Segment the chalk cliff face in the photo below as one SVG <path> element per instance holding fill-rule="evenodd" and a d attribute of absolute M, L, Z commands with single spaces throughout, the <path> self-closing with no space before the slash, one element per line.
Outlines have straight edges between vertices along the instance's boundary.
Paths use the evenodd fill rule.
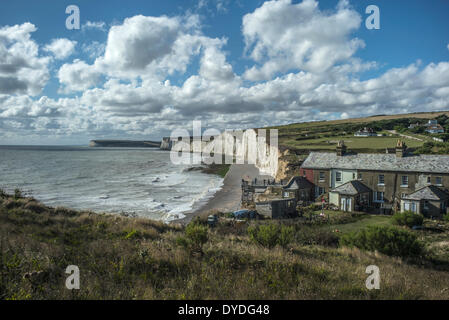
<path fill-rule="evenodd" d="M 275 178 L 278 171 L 278 163 L 279 153 L 277 145 L 277 133 L 272 133 L 268 141 L 264 134 L 259 135 L 253 130 L 247 130 L 244 132 L 233 132 L 235 133 L 225 132 L 216 136 L 210 141 L 203 141 L 197 145 L 201 145 L 200 151 L 193 148 L 193 142 L 188 149 L 194 152 L 202 151 L 203 155 L 213 153 L 228 156 L 235 159 L 235 163 L 245 163 L 254 164 L 259 170 L 262 175 L 269 175 Z M 172 141 L 172 150 L 180 151 L 182 147 L 178 141 Z"/>
<path fill-rule="evenodd" d="M 171 150 L 172 146 L 172 142 L 171 142 L 170 138 L 168 138 L 164 137 L 161 142 L 160 147 L 161 150 Z"/>

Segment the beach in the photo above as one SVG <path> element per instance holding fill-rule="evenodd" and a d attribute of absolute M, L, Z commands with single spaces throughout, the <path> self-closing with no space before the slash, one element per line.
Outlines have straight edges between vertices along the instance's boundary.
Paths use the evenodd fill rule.
<path fill-rule="evenodd" d="M 196 209 L 184 213 L 185 217 L 173 222 L 185 224 L 189 222 L 195 217 L 209 212 L 213 210 L 217 210 L 223 212 L 232 212 L 240 209 L 241 203 L 241 179 L 254 179 L 256 176 L 259 179 L 273 179 L 269 176 L 264 176 L 259 174 L 259 169 L 254 166 L 256 165 L 248 164 L 232 164 L 224 179 L 222 188 L 213 195 L 207 202 Z"/>

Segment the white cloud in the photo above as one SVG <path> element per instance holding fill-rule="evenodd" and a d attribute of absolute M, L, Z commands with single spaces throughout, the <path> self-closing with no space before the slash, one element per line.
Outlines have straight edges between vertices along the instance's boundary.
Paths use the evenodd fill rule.
<path fill-rule="evenodd" d="M 39 57 L 39 46 L 31 39 L 31 34 L 37 30 L 33 24 L 27 22 L 21 25 L 0 27 L 0 94 L 24 94 L 35 95 L 39 94 L 49 79 L 48 65 L 51 60 L 47 57 Z"/>
<path fill-rule="evenodd" d="M 91 21 L 87 21 L 86 23 L 82 25 L 82 30 L 95 30 L 106 31 L 106 23 L 102 21 L 93 22 Z"/>
<path fill-rule="evenodd" d="M 58 71 L 61 92 L 78 92 L 74 97 L 55 99 L 46 97 L 30 98 L 31 88 L 41 89 L 46 82 L 44 77 L 22 77 L 17 70 L 39 70 L 45 74 L 49 58 L 38 57 L 38 46 L 29 37 L 36 28 L 32 25 L 15 26 L 5 32 L 0 31 L 0 137 L 11 139 L 12 132 L 17 136 L 23 135 L 95 137 L 110 137 L 157 138 L 180 126 L 189 127 L 192 119 L 201 119 L 204 125 L 218 129 L 256 127 L 322 119 L 337 119 L 376 114 L 441 110 L 449 108 L 449 62 L 445 61 L 423 65 L 418 61 L 405 67 L 389 69 L 379 76 L 360 81 L 359 73 L 378 67 L 377 62 L 365 61 L 353 56 L 362 41 L 351 39 L 350 34 L 360 25 L 360 17 L 343 1 L 332 11 L 320 12 L 313 0 L 306 0 L 298 4 L 283 0 L 267 2 L 244 18 L 243 31 L 249 54 L 258 64 L 243 75 L 236 74 L 225 52 L 227 44 L 226 39 L 209 37 L 203 33 L 199 17 L 195 15 L 172 17 L 131 17 L 110 29 L 106 43 L 88 42 L 81 47 L 94 61 L 90 63 L 80 60 L 64 64 Z M 26 89 L 12 89 L 13 81 L 1 82 L 7 71 L 18 81 L 26 81 Z M 242 80 L 245 75 L 247 79 L 266 79 L 257 83 Z M 313 28 L 318 23 L 323 23 L 323 27 L 317 31 Z M 308 48 L 304 52 L 295 52 L 304 46 Z M 14 43 L 19 43 L 18 48 L 13 49 Z M 331 59 L 323 59 L 323 54 Z M 30 69 L 29 64 L 37 66 Z"/>
<path fill-rule="evenodd" d="M 92 42 L 88 44 L 84 43 L 82 46 L 82 48 L 83 52 L 87 54 L 90 58 L 95 59 L 103 55 L 105 50 L 106 44 L 102 43 L 101 43 L 98 41 L 92 41 Z"/>
<path fill-rule="evenodd" d="M 337 63 L 350 58 L 355 53 L 357 49 L 364 46 L 363 41 L 356 38 L 350 39 L 350 34 L 360 27 L 361 19 L 360 15 L 349 7 L 346 1 L 340 1 L 335 12 L 331 13 L 319 11 L 318 2 L 314 0 L 306 0 L 297 4 L 292 4 L 290 0 L 281 0 L 279 1 L 267 1 L 252 13 L 245 15 L 243 19 L 243 33 L 246 45 L 246 49 L 252 59 L 261 64 L 261 67 L 254 66 L 245 72 L 245 77 L 250 80 L 263 80 L 270 79 L 275 73 L 298 69 L 313 72 L 322 72 L 326 71 Z"/>
<path fill-rule="evenodd" d="M 83 61 L 76 59 L 70 64 L 65 64 L 59 69 L 58 73 L 58 77 L 60 82 L 64 87 L 62 92 L 81 91 L 85 90 L 96 85 L 98 81 L 100 76 L 100 72 L 96 71 L 95 66 L 90 66 Z"/>
<path fill-rule="evenodd" d="M 49 52 L 50 52 L 54 55 L 56 59 L 61 60 L 65 59 L 74 53 L 77 42 L 64 38 L 60 38 L 58 39 L 53 39 L 50 44 L 48 44 L 44 47 L 44 51 Z"/>

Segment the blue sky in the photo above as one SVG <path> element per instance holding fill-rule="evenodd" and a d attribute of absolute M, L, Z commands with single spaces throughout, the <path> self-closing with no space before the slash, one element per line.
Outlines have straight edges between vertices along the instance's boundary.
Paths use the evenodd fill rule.
<path fill-rule="evenodd" d="M 0 60 L 6 69 L 0 77 L 0 144 L 30 143 L 47 144 L 82 144 L 92 138 L 158 138 L 176 128 L 189 128 L 193 119 L 203 120 L 204 126 L 220 129 L 252 127 L 312 120 L 354 117 L 374 114 L 425 111 L 449 109 L 449 2 L 444 0 L 422 1 L 389 0 L 367 1 L 317 1 L 313 0 L 297 1 L 192 0 L 176 1 L 110 0 L 60 1 L 19 1 L 0 3 Z M 365 8 L 372 3 L 380 8 L 380 30 L 366 30 L 365 25 Z M 65 29 L 66 7 L 74 4 L 81 9 L 81 30 Z M 28 48 L 23 55 L 17 48 Z"/>

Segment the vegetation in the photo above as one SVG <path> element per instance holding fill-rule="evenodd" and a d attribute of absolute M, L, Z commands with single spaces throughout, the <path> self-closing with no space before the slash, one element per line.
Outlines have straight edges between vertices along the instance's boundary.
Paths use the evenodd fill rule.
<path fill-rule="evenodd" d="M 423 215 L 410 211 L 405 211 L 403 212 L 398 212 L 394 214 L 392 218 L 394 224 L 411 228 L 415 226 L 422 226 L 424 219 Z"/>
<path fill-rule="evenodd" d="M 449 118 L 446 111 L 439 113 L 420 113 L 404 115 L 384 116 L 378 116 L 356 119 L 299 123 L 276 127 L 279 131 L 279 144 L 283 147 L 293 150 L 299 154 L 308 152 L 310 150 L 333 150 L 339 140 L 344 140 L 349 150 L 356 152 L 385 152 L 385 148 L 393 148 L 396 144 L 398 138 L 402 139 L 411 149 L 416 149 L 416 153 L 449 153 L 449 147 L 446 146 L 446 142 L 433 144 L 437 146 L 431 150 L 428 147 L 422 148 L 425 143 L 435 143 L 432 139 L 434 137 L 448 141 L 449 134 L 430 134 L 426 133 L 423 126 L 418 126 L 412 129 L 409 128 L 410 124 L 425 124 L 431 119 L 436 119 L 445 129 L 449 133 Z M 355 137 L 353 133 L 365 127 L 371 128 L 384 136 L 370 137 Z M 395 130 L 396 134 L 392 132 Z"/>
<path fill-rule="evenodd" d="M 295 231 L 293 227 L 289 226 L 279 225 L 271 223 L 269 224 L 265 224 L 248 228 L 248 233 L 252 241 L 263 246 L 268 248 L 272 248 L 279 245 L 285 248 L 293 239 Z"/>
<path fill-rule="evenodd" d="M 215 174 L 220 176 L 223 178 L 225 177 L 230 168 L 230 164 L 218 164 L 212 163 L 214 164 L 210 164 L 197 167 L 193 167 L 186 169 L 189 171 L 200 171 L 207 174 Z"/>
<path fill-rule="evenodd" d="M 417 236 L 407 231 L 391 227 L 370 226 L 362 230 L 344 235 L 340 240 L 341 245 L 345 246 L 354 247 L 370 251 L 377 251 L 392 256 L 406 257 L 409 256 L 420 256 L 423 252 L 423 245 L 418 241 Z"/>
<path fill-rule="evenodd" d="M 193 222 L 186 226 L 185 231 L 185 236 L 177 239 L 178 244 L 182 245 L 184 247 L 188 248 L 194 252 L 198 252 L 203 253 L 202 248 L 204 244 L 208 241 L 208 230 L 206 226 Z"/>
<path fill-rule="evenodd" d="M 398 258 L 370 251 L 379 250 L 377 246 L 361 248 L 338 246 L 339 239 L 363 226 L 372 224 L 387 225 L 391 217 L 329 212 L 330 220 L 300 218 L 276 222 L 260 220 L 237 224 L 231 219 L 221 218 L 215 228 L 207 228 L 207 214 L 185 227 L 143 219 L 76 211 L 63 208 L 49 208 L 30 198 L 10 196 L 0 192 L 0 299 L 449 299 L 449 251 L 447 247 L 449 223 L 424 220 L 425 230 L 409 230 L 409 234 L 415 235 L 423 245 L 419 264 L 413 260 Z M 378 265 L 381 273 L 381 290 L 367 290 L 365 286 L 366 275 L 365 270 L 368 265 Z M 80 270 L 80 290 L 68 290 L 65 286 L 67 265 L 77 265 Z M 393 232 L 392 236 L 387 232 L 387 239 L 409 239 Z M 253 240 L 255 234 L 258 239 L 267 237 L 268 247 Z M 181 246 L 182 238 L 188 246 Z M 202 255 L 196 251 L 195 247 L 201 249 Z M 278 231 L 275 237 L 273 230 Z"/>

